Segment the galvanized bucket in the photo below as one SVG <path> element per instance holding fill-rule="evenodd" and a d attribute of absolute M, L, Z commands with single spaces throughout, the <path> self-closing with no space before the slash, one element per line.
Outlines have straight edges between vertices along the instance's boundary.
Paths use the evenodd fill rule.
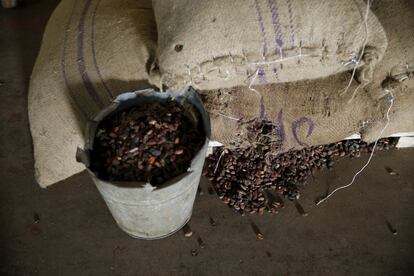
<path fill-rule="evenodd" d="M 155 101 L 164 101 L 172 98 L 181 104 L 191 119 L 198 124 L 202 124 L 206 136 L 205 143 L 193 159 L 187 172 L 159 186 L 155 187 L 148 183 L 130 182 L 109 182 L 98 179 L 94 173 L 88 169 L 90 175 L 119 227 L 132 237 L 144 239 L 158 239 L 166 237 L 181 229 L 188 221 L 191 216 L 194 202 L 202 171 L 210 137 L 210 121 L 201 101 L 195 91 L 190 89 L 178 94 L 162 93 L 149 89 L 141 91 L 122 94 L 116 98 L 113 105 L 104 110 L 90 125 L 88 139 L 84 149 L 78 149 L 77 158 L 89 168 L 89 153 L 93 146 L 93 141 L 98 124 L 104 117 L 132 106 Z"/>

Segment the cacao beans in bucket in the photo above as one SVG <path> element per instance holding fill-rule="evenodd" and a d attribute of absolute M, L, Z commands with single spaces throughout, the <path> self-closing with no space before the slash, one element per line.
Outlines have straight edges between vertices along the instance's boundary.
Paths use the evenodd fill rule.
<path fill-rule="evenodd" d="M 77 160 L 85 165 L 92 179 L 119 227 L 132 237 L 144 239 L 158 239 L 171 235 L 182 228 L 190 218 L 206 155 L 210 134 L 210 120 L 198 95 L 191 87 L 179 93 L 157 92 L 152 89 L 148 89 L 119 95 L 109 107 L 104 110 L 89 124 L 86 142 L 84 149 L 78 149 Z M 147 107 L 155 103 L 159 105 L 173 103 L 178 105 L 184 116 L 193 127 L 199 130 L 197 138 L 198 146 L 184 149 L 176 149 L 173 154 L 163 153 L 164 146 L 159 150 L 147 145 L 159 144 L 147 139 L 148 135 L 169 124 L 161 123 L 165 115 L 161 112 L 154 114 L 155 118 L 148 121 L 155 126 L 154 130 L 146 128 L 144 137 L 131 147 L 127 148 L 127 152 L 121 151 L 121 156 L 116 156 L 109 164 L 106 172 L 101 173 L 95 165 L 97 158 L 95 153 L 100 146 L 97 142 L 104 123 L 109 118 L 124 118 L 126 113 L 133 108 L 144 107 L 144 114 Z M 153 172 L 149 168 L 155 168 L 153 163 L 160 168 L 179 161 L 180 155 L 187 150 L 194 151 L 188 162 L 188 168 L 178 175 L 176 174 L 170 179 L 166 176 L 156 178 L 153 176 L 146 181 L 139 180 L 131 181 L 114 177 L 121 167 L 122 174 L 134 178 L 133 170 L 137 170 L 135 166 L 145 166 L 144 172 Z M 125 143 L 129 146 L 128 142 L 121 142 L 132 140 L 121 133 L 119 139 L 116 133 L 111 132 L 103 141 L 113 148 Z M 138 151 L 143 152 L 141 156 L 146 156 L 145 162 L 127 159 Z M 139 124 L 131 121 L 128 126 L 132 125 L 132 129 L 144 128 L 144 123 Z M 167 165 L 162 156 L 167 156 L 169 162 Z M 180 144 L 179 138 L 175 138 L 174 144 Z M 106 158 L 100 158 L 99 163 L 105 163 Z M 111 178 L 106 175 L 108 171 L 113 173 Z M 132 132 L 129 137 L 135 137 L 136 132 Z M 168 116 L 175 116 L 166 110 Z M 114 131 L 119 131 L 117 125 Z M 151 153 L 147 155 L 148 149 Z M 111 122 L 111 127 L 115 124 Z"/>

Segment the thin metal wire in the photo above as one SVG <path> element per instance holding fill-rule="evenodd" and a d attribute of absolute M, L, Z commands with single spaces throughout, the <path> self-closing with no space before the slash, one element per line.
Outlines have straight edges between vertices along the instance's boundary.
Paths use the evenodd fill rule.
<path fill-rule="evenodd" d="M 355 75 L 357 68 L 361 61 L 365 51 L 366 43 L 367 45 L 368 33 L 368 22 L 367 24 L 370 7 L 373 1 L 367 0 L 367 6 L 364 19 L 365 33 L 364 41 L 363 42 L 363 46 L 360 54 L 354 68 L 349 82 L 347 86 L 344 91 L 340 93 L 342 95 L 346 94 L 351 85 Z M 351 102 L 355 95 L 357 90 L 359 89 L 360 85 L 356 87 L 350 100 Z"/>
<path fill-rule="evenodd" d="M 215 167 L 213 174 L 215 175 L 221 160 L 224 155 L 225 150 L 223 148 L 223 151 L 222 151 L 220 156 Z"/>
<path fill-rule="evenodd" d="M 325 201 L 334 194 L 338 191 L 349 187 L 355 182 L 357 176 L 364 171 L 371 161 L 373 157 L 378 141 L 382 136 L 385 130 L 388 126 L 390 121 L 389 114 L 394 102 L 394 98 L 393 93 L 389 90 L 390 95 L 389 102 L 390 100 L 390 104 L 386 114 L 387 121 L 385 125 L 382 129 L 375 142 L 371 153 L 367 161 L 363 167 L 354 175 L 350 183 L 339 187 L 334 190 L 325 197 L 319 200 L 315 205 L 319 205 Z"/>

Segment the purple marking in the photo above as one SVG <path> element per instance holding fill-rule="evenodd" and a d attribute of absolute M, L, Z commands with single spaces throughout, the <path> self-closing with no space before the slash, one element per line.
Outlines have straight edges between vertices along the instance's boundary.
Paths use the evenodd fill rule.
<path fill-rule="evenodd" d="M 98 76 L 102 83 L 110 98 L 111 99 L 113 99 L 114 98 L 110 90 L 106 84 L 101 74 L 100 68 L 99 67 L 97 63 L 96 53 L 95 44 L 95 20 L 98 7 L 101 1 L 102 0 L 98 0 L 96 5 L 93 11 L 92 15 L 91 42 L 92 54 L 94 66 L 98 75 Z"/>
<path fill-rule="evenodd" d="M 298 144 L 302 146 L 307 146 L 307 144 L 303 142 L 298 138 L 297 133 L 297 128 L 301 127 L 302 126 L 306 123 L 309 125 L 307 133 L 306 138 L 310 136 L 312 133 L 314 128 L 314 124 L 312 120 L 306 117 L 301 117 L 301 118 L 297 120 L 292 123 L 292 132 L 295 139 Z"/>
<path fill-rule="evenodd" d="M 262 83 L 266 83 L 266 79 L 265 72 L 262 66 L 261 65 L 258 69 L 258 75 L 259 79 Z"/>
<path fill-rule="evenodd" d="M 291 41 L 293 47 L 295 43 L 295 30 L 293 24 L 293 13 L 292 4 L 292 0 L 287 0 L 288 9 L 289 19 L 289 23 L 291 34 Z"/>
<path fill-rule="evenodd" d="M 85 87 L 87 91 L 99 108 L 103 108 L 104 104 L 101 99 L 98 95 L 94 87 L 91 82 L 90 78 L 87 72 L 85 64 L 84 51 L 84 37 L 85 21 L 86 15 L 88 11 L 91 4 L 91 0 L 87 0 L 83 9 L 78 26 L 77 45 L 78 69 L 82 79 Z"/>
<path fill-rule="evenodd" d="M 279 47 L 282 48 L 283 44 L 283 40 L 278 38 L 277 40 L 276 38 L 276 42 Z"/>
<path fill-rule="evenodd" d="M 282 148 L 285 141 L 286 136 L 285 134 L 285 130 L 283 122 L 283 109 L 281 109 L 278 114 L 276 124 L 276 126 L 278 130 L 281 141 L 281 146 Z"/>
<path fill-rule="evenodd" d="M 263 52 L 262 52 L 264 56 L 267 54 L 267 45 L 266 34 L 264 26 L 263 18 L 262 15 L 258 1 L 259 0 L 255 0 L 255 4 L 257 16 L 259 23 L 259 25 L 263 41 Z"/>
<path fill-rule="evenodd" d="M 265 75 L 265 73 L 262 67 L 260 67 L 258 71 L 258 76 L 260 77 Z"/>
<path fill-rule="evenodd" d="M 272 20 L 274 29 L 275 41 L 276 47 L 280 49 L 283 48 L 283 43 L 284 45 L 283 39 L 280 22 L 280 19 L 278 10 L 275 0 L 268 0 L 268 4 L 271 11 L 272 16 Z"/>
<path fill-rule="evenodd" d="M 66 72 L 66 67 L 65 69 L 66 63 L 67 43 L 68 36 L 67 38 L 68 33 L 67 31 L 72 21 L 73 16 L 76 4 L 77 4 L 77 0 L 76 0 L 73 5 L 69 19 L 65 27 L 65 31 L 63 44 L 63 48 L 61 60 L 61 66 L 62 74 L 64 79 L 65 85 L 77 108 L 85 119 L 89 118 L 88 117 L 85 112 L 79 104 L 74 93 L 73 92 L 70 87 Z"/>
<path fill-rule="evenodd" d="M 263 56 L 266 56 L 267 52 L 267 45 L 266 34 L 262 15 L 258 1 L 259 0 L 255 0 L 255 5 L 257 16 L 259 23 L 259 29 L 260 27 L 261 34 L 263 41 L 263 47 L 262 52 Z M 259 69 L 259 78 L 261 81 L 262 82 L 266 82 L 266 78 L 264 69 L 260 66 Z"/>
<path fill-rule="evenodd" d="M 283 42 L 282 36 L 280 23 L 278 10 L 276 5 L 274 1 L 272 0 L 268 0 L 268 4 L 271 11 L 274 30 L 275 44 L 276 48 L 280 49 L 282 48 L 284 43 Z M 273 67 L 273 71 L 275 74 L 277 80 L 279 80 L 279 78 L 276 67 Z"/>

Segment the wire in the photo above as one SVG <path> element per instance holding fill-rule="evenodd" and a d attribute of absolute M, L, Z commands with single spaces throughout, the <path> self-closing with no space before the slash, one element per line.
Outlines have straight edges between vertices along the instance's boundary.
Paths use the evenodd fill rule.
<path fill-rule="evenodd" d="M 319 205 L 325 201 L 334 194 L 338 191 L 349 187 L 355 182 L 357 176 L 364 171 L 371 161 L 373 157 L 378 141 L 382 136 L 385 130 L 388 126 L 390 121 L 389 114 L 394 102 L 394 97 L 392 92 L 391 91 L 389 92 L 391 97 L 389 98 L 390 104 L 386 114 L 387 121 L 385 125 L 382 129 L 375 142 L 371 153 L 368 160 L 367 161 L 363 167 L 353 176 L 352 180 L 349 184 L 342 186 L 339 187 L 334 190 L 326 196 L 318 201 L 315 205 Z"/>

